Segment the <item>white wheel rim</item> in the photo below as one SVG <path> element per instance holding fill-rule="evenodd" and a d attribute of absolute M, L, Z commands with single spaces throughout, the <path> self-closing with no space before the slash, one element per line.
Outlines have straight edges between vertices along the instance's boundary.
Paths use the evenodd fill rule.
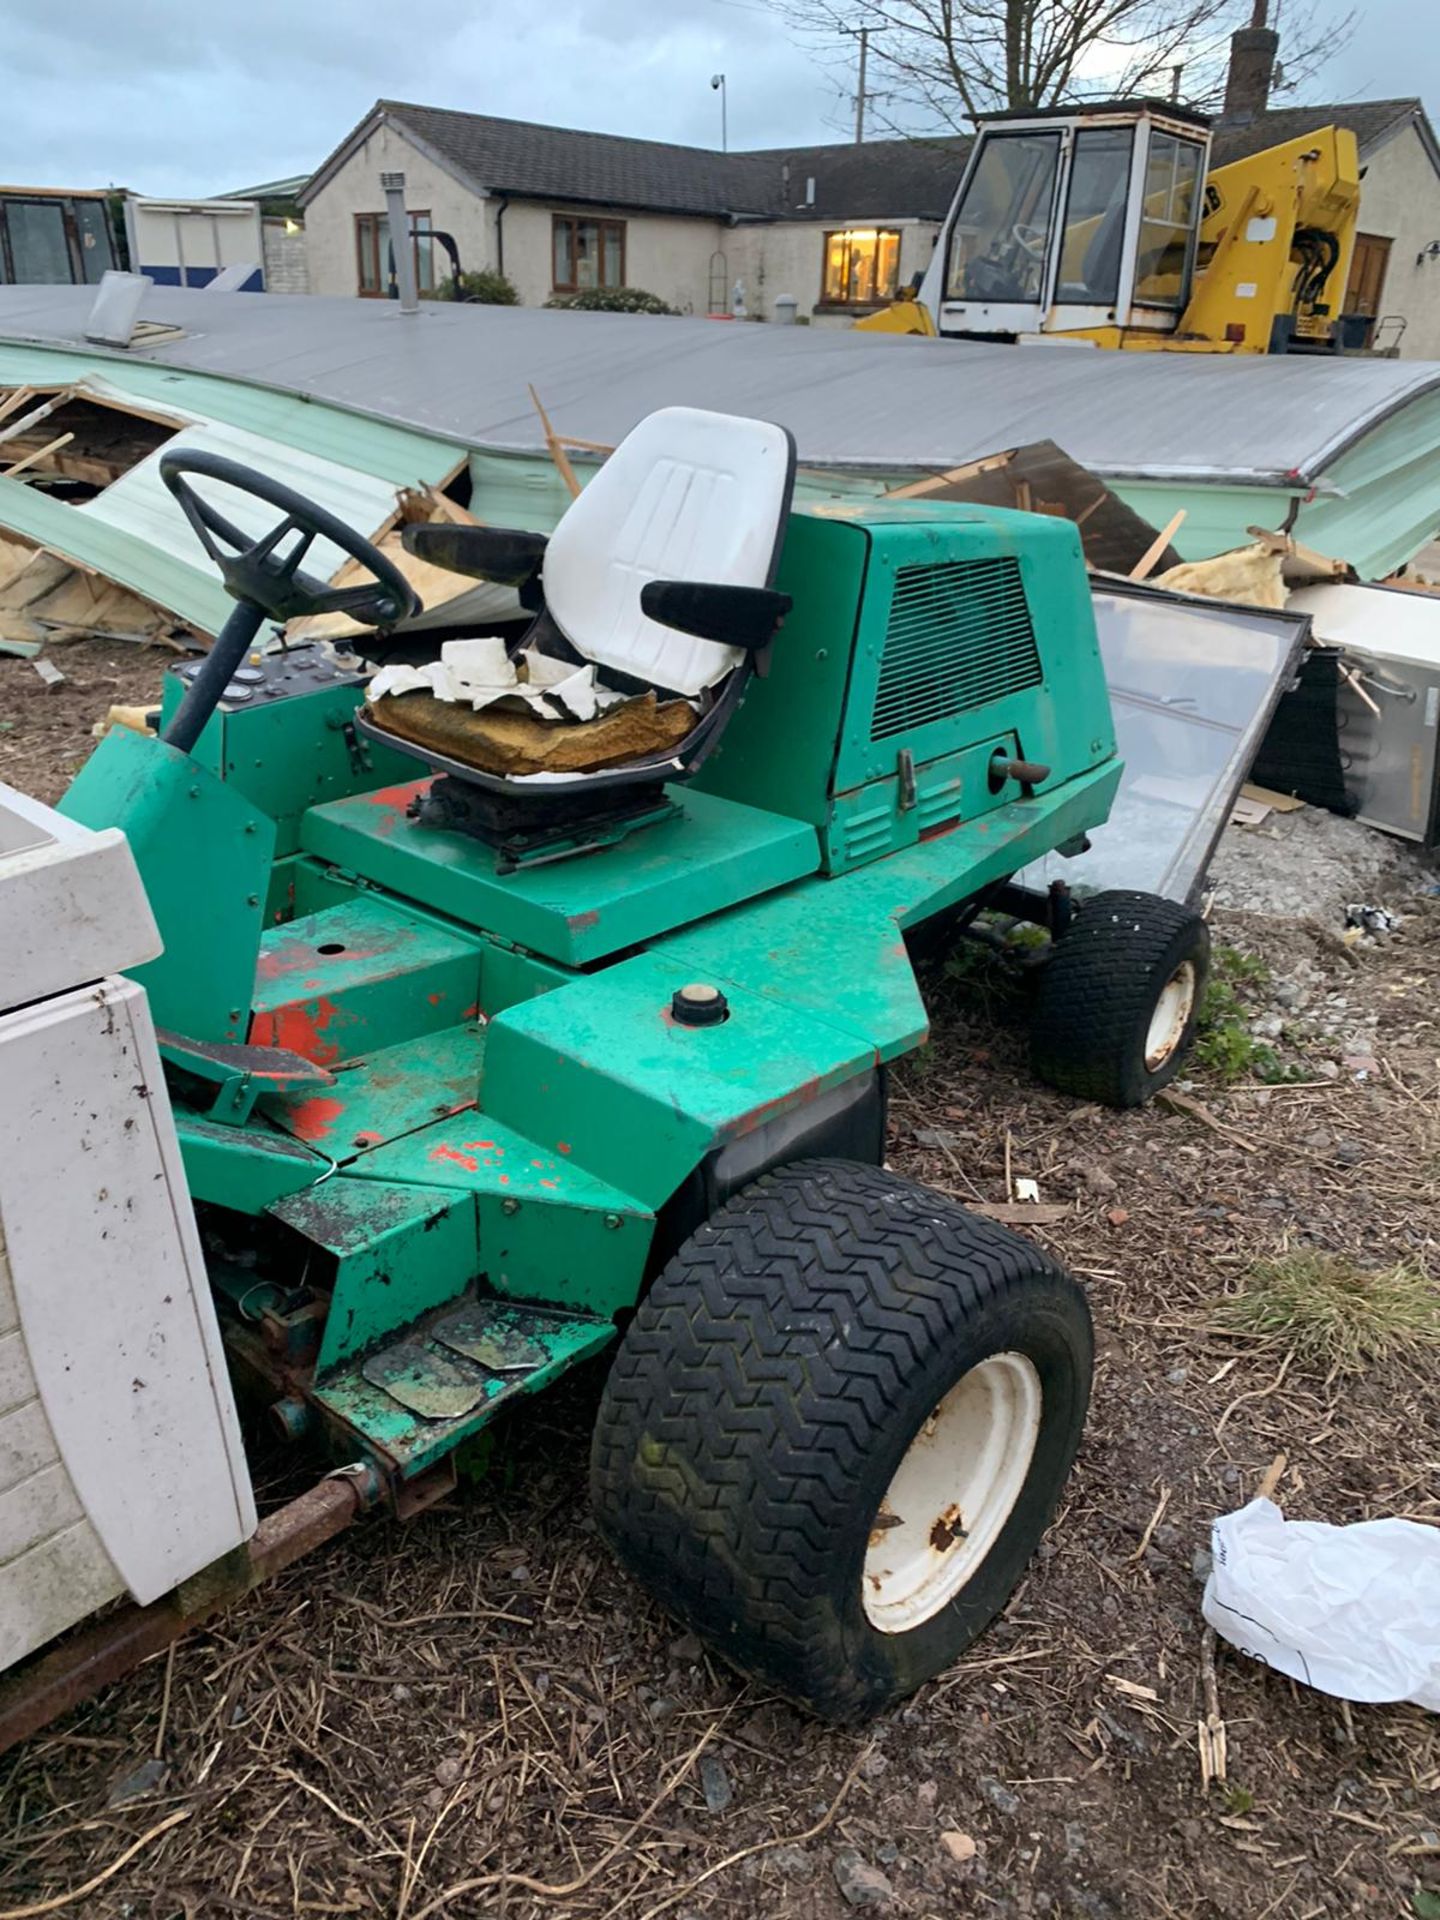
<path fill-rule="evenodd" d="M 939 1613 L 960 1592 L 986 1558 L 1015 1505 L 1028 1475 L 1039 1432 L 1043 1397 L 1037 1368 L 1022 1354 L 1004 1351 L 975 1365 L 945 1395 L 913 1439 L 892 1480 L 872 1526 L 862 1576 L 865 1614 L 874 1627 L 885 1633 L 906 1633 Z"/>
<path fill-rule="evenodd" d="M 1178 1046 L 1189 1022 L 1195 999 L 1196 975 L 1193 962 L 1187 960 L 1181 963 L 1167 982 L 1154 1008 L 1147 1033 L 1145 1063 L 1148 1071 L 1156 1071 L 1168 1061 Z"/>

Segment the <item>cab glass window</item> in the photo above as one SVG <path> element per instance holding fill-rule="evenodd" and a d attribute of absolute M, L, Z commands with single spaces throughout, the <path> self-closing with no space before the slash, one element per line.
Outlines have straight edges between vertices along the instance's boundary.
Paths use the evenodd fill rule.
<path fill-rule="evenodd" d="M 1179 309 L 1186 302 L 1191 265 L 1191 232 L 1202 173 L 1202 148 L 1197 144 L 1151 129 L 1138 243 L 1134 297 L 1138 303 Z"/>
<path fill-rule="evenodd" d="M 1117 300 L 1123 251 L 1133 136 L 1131 127 L 1081 129 L 1074 137 L 1060 263 L 1054 298 L 1061 303 L 1113 306 Z"/>
<path fill-rule="evenodd" d="M 1059 133 L 985 134 L 978 161 L 966 188 L 952 228 L 947 276 L 947 298 L 1036 303 L 1043 295 L 1046 251 L 1051 226 L 1060 141 Z"/>

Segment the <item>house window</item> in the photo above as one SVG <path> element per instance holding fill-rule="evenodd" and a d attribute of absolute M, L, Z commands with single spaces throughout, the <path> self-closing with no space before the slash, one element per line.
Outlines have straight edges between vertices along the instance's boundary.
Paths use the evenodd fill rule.
<path fill-rule="evenodd" d="M 390 260 L 388 217 L 382 213 L 364 213 L 355 215 L 358 293 L 364 297 L 387 297 L 389 288 Z M 411 211 L 409 216 L 413 241 L 417 287 L 421 294 L 433 293 L 435 285 L 432 218 L 428 211 Z"/>
<path fill-rule="evenodd" d="M 830 232 L 825 235 L 824 263 L 821 304 L 872 305 L 894 298 L 898 287 L 900 235 L 896 230 L 865 228 Z"/>
<path fill-rule="evenodd" d="M 625 222 L 554 215 L 553 220 L 553 289 L 561 294 L 596 288 L 618 288 L 625 285 Z"/>

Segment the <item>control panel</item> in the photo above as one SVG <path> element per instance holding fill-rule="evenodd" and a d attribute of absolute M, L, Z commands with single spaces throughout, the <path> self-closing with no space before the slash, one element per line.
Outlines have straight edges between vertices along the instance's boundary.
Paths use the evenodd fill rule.
<path fill-rule="evenodd" d="M 317 645 L 302 645 L 271 653 L 252 652 L 235 673 L 222 694 L 220 710 L 235 711 L 315 692 L 323 687 L 363 685 L 369 674 L 364 670 L 345 671 Z M 173 678 L 186 685 L 193 681 L 205 663 L 199 659 L 186 662 L 170 670 Z"/>

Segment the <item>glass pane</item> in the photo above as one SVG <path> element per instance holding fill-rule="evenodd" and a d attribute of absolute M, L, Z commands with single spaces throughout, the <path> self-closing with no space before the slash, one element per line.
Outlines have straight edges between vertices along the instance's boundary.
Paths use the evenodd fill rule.
<path fill-rule="evenodd" d="M 1178 307 L 1185 303 L 1190 258 L 1190 232 L 1201 168 L 1201 147 L 1152 129 L 1146 175 L 1136 268 L 1135 300 L 1147 304 Z"/>
<path fill-rule="evenodd" d="M 598 284 L 598 255 L 599 241 L 598 224 L 592 221 L 576 221 L 573 228 L 575 283 L 580 289 L 593 288 Z"/>
<path fill-rule="evenodd" d="M 1130 128 L 1102 128 L 1078 131 L 1073 144 L 1067 210 L 1055 296 L 1056 301 L 1108 306 L 1117 300 L 1133 135 Z"/>
<path fill-rule="evenodd" d="M 73 204 L 81 244 L 82 264 L 86 282 L 94 285 L 114 263 L 108 211 L 104 203 L 92 201 L 77 201 Z"/>
<path fill-rule="evenodd" d="M 416 213 L 411 216 L 412 231 L 415 237 L 415 256 L 418 291 L 423 292 L 433 292 L 435 283 L 431 216 L 426 213 Z"/>
<path fill-rule="evenodd" d="M 1041 297 L 1059 148 L 1059 134 L 988 135 L 983 138 L 979 162 L 969 182 L 952 231 L 947 284 L 947 298 L 1035 302 Z"/>
<path fill-rule="evenodd" d="M 827 302 L 837 303 L 846 299 L 848 236 L 844 233 L 833 233 L 827 236 L 825 258 L 823 288 L 823 299 Z"/>
<path fill-rule="evenodd" d="M 623 227 L 616 223 L 607 223 L 604 228 L 604 254 L 602 284 L 608 288 L 619 288 L 623 283 Z"/>
<path fill-rule="evenodd" d="M 893 299 L 898 291 L 900 240 L 899 232 L 887 231 L 879 234 L 875 292 L 875 299 L 880 300 Z"/>
<path fill-rule="evenodd" d="M 1289 677 L 1301 638 L 1296 615 L 1215 603 L 1204 605 L 1097 588 L 1094 600 L 1097 629 L 1124 771 L 1109 821 L 1089 834 L 1092 849 L 1073 862 L 1053 853 L 1023 872 L 1021 882 L 1033 887 L 1064 877 L 1081 892 L 1103 888 L 1136 888 L 1184 901 L 1193 890 L 1267 727 L 1277 690 Z"/>
<path fill-rule="evenodd" d="M 572 233 L 570 221 L 556 220 L 553 226 L 554 264 L 554 285 L 558 288 L 572 287 L 575 283 L 574 279 L 571 241 Z"/>
<path fill-rule="evenodd" d="M 70 284 L 73 276 L 61 205 L 53 202 L 27 202 L 12 200 L 6 204 L 15 280 L 19 283 Z"/>

